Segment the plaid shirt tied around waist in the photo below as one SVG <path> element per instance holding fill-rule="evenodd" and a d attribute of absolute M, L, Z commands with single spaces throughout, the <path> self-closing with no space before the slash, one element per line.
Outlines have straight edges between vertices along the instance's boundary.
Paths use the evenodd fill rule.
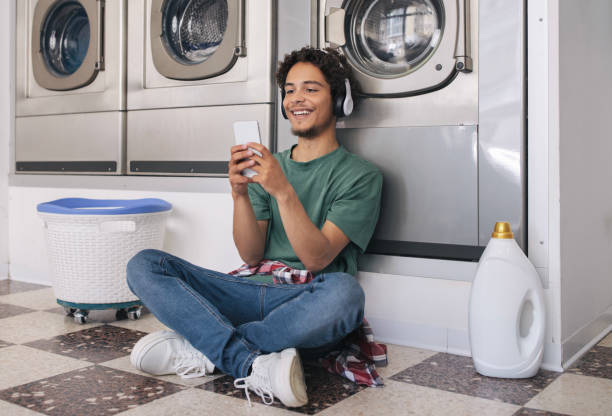
<path fill-rule="evenodd" d="M 344 339 L 340 350 L 333 351 L 319 361 L 327 371 L 340 375 L 358 384 L 374 387 L 379 387 L 384 385 L 383 381 L 376 371 L 376 366 L 387 366 L 387 345 L 375 343 L 372 329 L 364 317 L 361 325 Z M 244 277 L 255 275 L 272 275 L 274 284 L 307 284 L 315 277 L 310 271 L 294 269 L 278 261 L 263 260 L 258 264 L 251 267 L 246 264 L 227 274 Z"/>

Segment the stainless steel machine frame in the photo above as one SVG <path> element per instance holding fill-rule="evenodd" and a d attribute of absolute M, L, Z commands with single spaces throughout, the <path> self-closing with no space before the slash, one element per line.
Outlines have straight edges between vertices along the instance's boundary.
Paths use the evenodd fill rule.
<path fill-rule="evenodd" d="M 71 76 L 57 76 L 46 67 L 40 52 L 40 40 L 41 26 L 48 10 L 58 4 L 58 0 L 26 0 L 17 2 L 16 51 L 16 139 L 15 147 L 16 173 L 72 173 L 121 174 L 124 169 L 125 123 L 126 98 L 125 93 L 126 49 L 125 29 L 127 14 L 127 4 L 126 0 L 106 1 L 85 0 L 79 3 L 86 10 L 91 30 L 89 48 L 82 64 Z"/>
<path fill-rule="evenodd" d="M 127 86 L 128 126 L 128 175 L 151 175 L 226 176 L 230 148 L 234 143 L 232 121 L 258 120 L 263 144 L 273 149 L 275 96 L 272 76 L 276 61 L 276 0 L 228 0 L 228 21 L 226 33 L 231 33 L 209 60 L 197 65 L 170 64 L 171 58 L 158 38 L 161 10 L 164 3 L 160 0 L 131 0 L 128 19 L 128 82 Z M 215 60 L 218 51 L 225 62 Z"/>

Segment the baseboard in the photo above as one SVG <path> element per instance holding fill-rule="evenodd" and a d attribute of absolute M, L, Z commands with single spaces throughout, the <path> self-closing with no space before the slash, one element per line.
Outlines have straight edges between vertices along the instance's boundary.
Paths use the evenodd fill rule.
<path fill-rule="evenodd" d="M 467 329 L 461 329 L 447 328 L 447 352 L 451 354 L 467 356 L 471 356 L 471 348 L 469 338 L 469 333 Z"/>
<path fill-rule="evenodd" d="M 561 365 L 561 345 L 558 343 L 553 343 L 551 339 L 549 342 L 545 342 L 544 346 L 544 350 L 543 361 L 540 367 L 546 370 L 558 372 L 563 372 L 564 370 Z"/>
<path fill-rule="evenodd" d="M 575 333 L 568 339 L 562 343 L 562 365 L 564 369 L 568 368 L 577 360 L 591 348 L 595 345 L 612 330 L 612 306 L 601 315 Z"/>
<path fill-rule="evenodd" d="M 4 264 L 0 264 L 0 280 L 3 280 L 8 278 L 9 276 L 9 264 L 7 263 L 2 263 Z"/>
<path fill-rule="evenodd" d="M 14 280 L 23 282 L 32 283 L 50 286 L 52 285 L 52 281 L 51 277 L 40 271 L 34 270 L 26 266 L 17 264 L 11 263 L 8 269 L 8 274 L 11 280 Z"/>
<path fill-rule="evenodd" d="M 467 330 L 442 328 L 428 325 L 384 319 L 368 316 L 366 317 L 373 329 L 376 341 L 393 344 L 461 355 L 470 356 L 469 341 Z"/>

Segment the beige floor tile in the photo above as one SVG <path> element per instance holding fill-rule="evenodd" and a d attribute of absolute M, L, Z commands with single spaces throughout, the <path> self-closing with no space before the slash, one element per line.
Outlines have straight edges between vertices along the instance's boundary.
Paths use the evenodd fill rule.
<path fill-rule="evenodd" d="M 87 362 L 20 345 L 16 345 L 0 349 L 0 363 L 2 363 L 0 370 L 0 390 L 38 380 L 91 365 L 93 364 Z"/>
<path fill-rule="evenodd" d="M 525 405 L 525 407 L 547 410 L 553 412 L 585 416 L 610 416 L 612 413 L 612 380 L 602 378 L 577 375 L 565 373 L 552 383 L 545 389 Z"/>
<path fill-rule="evenodd" d="M 21 416 L 43 416 L 42 414 L 28 409 L 24 407 L 20 406 L 0 400 L 0 415 Z"/>
<path fill-rule="evenodd" d="M 322 416 L 339 416 L 343 415 L 352 416 L 387 415 L 391 416 L 400 415 L 437 415 L 470 416 L 474 415 L 501 416 L 510 416 L 518 410 L 520 406 L 468 396 L 391 380 L 387 380 L 384 388 L 368 388 L 330 408 L 318 414 Z"/>
<path fill-rule="evenodd" d="M 130 358 L 131 357 L 128 356 L 101 363 L 99 364 L 101 365 L 124 371 L 165 381 L 190 387 L 201 385 L 224 375 L 220 373 L 211 376 L 207 376 L 189 379 L 183 379 L 177 375 L 157 376 L 153 376 L 147 373 L 139 371 L 131 365 Z"/>
<path fill-rule="evenodd" d="M 438 352 L 408 347 L 391 344 L 387 344 L 389 365 L 385 367 L 377 367 L 380 376 L 384 379 L 393 375 L 409 367 L 413 366 L 434 355 Z"/>
<path fill-rule="evenodd" d="M 119 414 L 123 416 L 164 416 L 173 415 L 188 416 L 219 415 L 228 416 L 249 415 L 253 416 L 296 415 L 296 413 L 277 408 L 256 403 L 250 408 L 247 401 L 197 389 L 189 389 L 154 401 Z"/>
<path fill-rule="evenodd" d="M 154 315 L 150 313 L 142 314 L 142 317 L 137 320 L 130 320 L 128 319 L 114 322 L 110 322 L 111 325 L 125 328 L 149 333 L 158 331 L 163 330 L 169 330 L 166 326 L 157 320 Z"/>
<path fill-rule="evenodd" d="M 600 346 L 611 347 L 612 349 L 612 333 L 609 333 L 609 334 L 597 344 Z"/>
<path fill-rule="evenodd" d="M 1 296 L 0 297 L 0 303 L 5 303 L 29 308 L 37 310 L 44 310 L 61 306 L 56 302 L 56 298 L 52 288 L 46 288 L 44 289 L 22 292 Z"/>
<path fill-rule="evenodd" d="M 59 314 L 39 311 L 0 319 L 0 339 L 17 344 L 25 343 L 36 340 L 49 338 L 60 335 L 92 327 L 102 325 L 99 323 L 94 323 L 81 325 L 74 322 L 73 319 Z"/>

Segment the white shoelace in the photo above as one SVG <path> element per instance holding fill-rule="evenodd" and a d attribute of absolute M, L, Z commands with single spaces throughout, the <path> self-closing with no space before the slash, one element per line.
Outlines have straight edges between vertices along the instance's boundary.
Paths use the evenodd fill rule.
<path fill-rule="evenodd" d="M 270 379 L 265 368 L 262 368 L 257 365 L 253 365 L 251 375 L 243 378 L 234 379 L 234 386 L 245 390 L 249 406 L 252 407 L 249 393 L 249 389 L 256 393 L 262 400 L 265 405 L 272 405 L 274 401 L 274 396 L 272 392 L 272 388 L 270 383 Z"/>
<path fill-rule="evenodd" d="M 205 359 L 201 353 L 190 346 L 183 344 L 183 346 L 177 354 L 175 358 L 175 372 L 183 379 L 195 378 L 207 375 Z"/>

